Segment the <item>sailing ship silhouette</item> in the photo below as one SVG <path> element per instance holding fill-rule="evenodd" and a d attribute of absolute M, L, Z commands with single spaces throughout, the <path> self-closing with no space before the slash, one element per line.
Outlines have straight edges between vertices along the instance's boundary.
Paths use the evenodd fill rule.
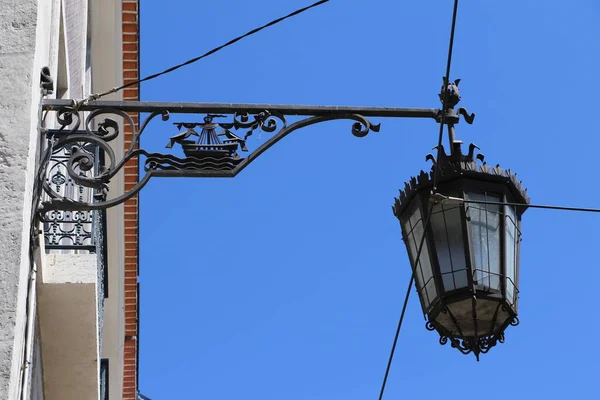
<path fill-rule="evenodd" d="M 179 129 L 185 128 L 187 130 L 170 138 L 166 148 L 171 148 L 177 143 L 182 147 L 184 154 L 188 157 L 192 157 L 200 159 L 209 157 L 217 159 L 226 158 L 238 159 L 240 157 L 237 153 L 238 149 L 242 151 L 248 151 L 245 140 L 232 133 L 229 129 L 225 129 L 218 134 L 216 130 L 220 125 L 217 123 L 213 123 L 213 118 L 220 117 L 225 117 L 220 115 L 209 115 L 204 118 L 204 123 L 193 122 L 193 123 L 177 122 L 173 124 Z M 197 140 L 189 140 L 190 136 L 196 136 Z M 201 128 L 200 133 L 195 130 L 197 127 Z"/>

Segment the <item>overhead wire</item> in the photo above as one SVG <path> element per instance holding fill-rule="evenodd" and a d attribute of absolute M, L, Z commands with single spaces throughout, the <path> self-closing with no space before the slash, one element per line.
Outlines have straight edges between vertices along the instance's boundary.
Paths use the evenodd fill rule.
<path fill-rule="evenodd" d="M 264 29 L 272 26 L 285 20 L 300 14 L 313 8 L 330 1 L 331 0 L 320 0 L 315 3 L 297 10 L 293 12 L 252 30 L 231 40 L 226 43 L 211 50 L 201 55 L 162 71 L 128 83 L 118 87 L 115 87 L 105 92 L 90 95 L 90 96 L 81 102 L 84 103 L 92 100 L 96 100 L 100 98 L 127 88 L 159 77 L 196 62 L 213 54 L 247 37 L 257 33 Z"/>
<path fill-rule="evenodd" d="M 439 161 L 442 148 L 443 133 L 445 124 L 446 116 L 447 104 L 448 86 L 450 78 L 451 64 L 452 60 L 454 37 L 456 24 L 456 20 L 458 4 L 458 0 L 454 0 L 454 4 L 451 27 L 447 61 L 446 66 L 446 70 L 442 89 L 443 93 L 442 106 L 443 106 L 441 115 L 440 126 L 437 149 L 437 161 Z M 440 163 L 436 161 L 436 167 L 433 179 L 433 193 L 437 193 L 437 185 L 439 177 Z"/>
<path fill-rule="evenodd" d="M 394 338 L 382 384 L 379 396 L 379 400 L 382 400 L 384 394 L 396 347 L 403 321 L 415 277 L 415 273 L 414 269 L 410 278 L 403 305 L 397 326 L 396 332 Z M 420 256 L 424 246 L 424 242 L 426 237 L 425 232 L 428 226 L 433 207 L 433 204 L 431 204 L 425 221 L 423 225 L 423 233 L 418 248 L 415 259 L 415 271 L 420 260 Z"/>
<path fill-rule="evenodd" d="M 499 202 L 483 200 L 474 200 L 443 196 L 441 202 L 442 204 L 449 203 L 457 203 L 461 204 L 466 203 L 478 204 L 495 205 L 540 209 L 560 210 L 565 211 L 572 211 L 585 212 L 600 213 L 600 209 L 594 208 L 571 207 L 567 206 L 542 205 L 532 204 L 519 203 L 505 202 Z"/>
<path fill-rule="evenodd" d="M 458 0 L 454 0 L 451 28 L 446 68 L 443 86 L 442 107 L 442 114 L 440 122 L 440 128 L 438 140 L 436 168 L 433 173 L 433 193 L 437 193 L 437 184 L 440 171 L 440 165 L 439 161 L 442 150 L 442 144 L 447 102 L 447 86 L 449 82 L 452 58 L 458 4 Z M 416 269 L 419 264 L 424 241 L 426 236 L 425 233 L 428 227 L 433 207 L 432 203 L 423 226 L 423 233 L 414 263 L 414 268 L 412 271 L 408 287 L 399 319 L 383 380 L 379 396 L 379 400 L 383 399 L 384 394 L 395 351 L 403 321 L 411 291 L 414 283 Z"/>

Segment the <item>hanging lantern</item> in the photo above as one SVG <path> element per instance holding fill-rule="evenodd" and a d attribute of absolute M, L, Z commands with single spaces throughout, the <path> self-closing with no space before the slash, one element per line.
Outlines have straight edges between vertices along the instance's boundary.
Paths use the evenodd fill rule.
<path fill-rule="evenodd" d="M 440 148 L 439 166 L 434 164 L 431 174 L 423 172 L 405 185 L 393 207 L 394 214 L 399 219 L 423 311 L 427 318 L 426 329 L 440 333 L 440 344 L 449 343 L 464 354 L 473 353 L 479 361 L 479 353 L 486 353 L 499 342 L 504 342 L 504 331 L 510 325 L 518 325 L 519 246 L 521 239 L 521 217 L 530 201 L 515 174 L 499 167 L 491 168 L 484 163 L 482 154 L 474 157 L 475 145 L 471 144 L 468 156 L 461 153 L 461 141 L 456 141 L 450 157 Z M 437 193 L 433 194 L 433 175 L 436 168 L 438 172 Z M 420 256 L 416 257 L 424 234 Z"/>

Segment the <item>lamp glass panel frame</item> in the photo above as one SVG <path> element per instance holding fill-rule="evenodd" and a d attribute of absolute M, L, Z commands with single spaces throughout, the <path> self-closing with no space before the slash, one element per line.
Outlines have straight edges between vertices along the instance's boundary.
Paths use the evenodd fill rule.
<path fill-rule="evenodd" d="M 424 221 L 422 208 L 419 199 L 414 199 L 405 212 L 401 221 L 404 238 L 409 255 L 417 287 L 417 291 L 424 311 L 428 309 L 435 302 L 438 297 L 438 292 L 430 253 L 429 244 L 426 237 L 417 263 L 416 259 L 418 251 L 424 232 L 423 226 Z"/>
<path fill-rule="evenodd" d="M 467 226 L 470 237 L 470 249 L 472 260 L 473 285 L 478 298 L 494 298 L 505 303 L 512 308 L 513 312 L 517 314 L 519 251 L 521 234 L 520 227 L 520 222 L 523 211 L 519 212 L 516 206 L 475 203 L 465 203 L 465 209 L 468 217 Z M 468 183 L 464 184 L 464 195 L 466 200 L 473 200 L 506 203 L 514 203 L 515 201 L 507 186 L 493 183 L 482 183 L 478 181 L 472 184 Z"/>
<path fill-rule="evenodd" d="M 437 265 L 439 266 L 439 276 L 443 293 L 464 289 L 469 288 L 469 266 L 468 253 L 465 248 L 464 221 L 462 209 L 462 205 L 454 205 L 434 204 L 432 210 L 429 229 L 430 233 L 430 239 L 434 244 Z M 460 231 L 460 236 L 455 233 Z"/>
<path fill-rule="evenodd" d="M 430 207 L 429 196 L 430 188 L 422 188 L 415 195 L 403 213 L 401 220 L 402 228 L 415 278 L 417 289 L 424 314 L 433 318 L 448 305 L 474 295 L 480 299 L 486 299 L 507 304 L 516 315 L 518 299 L 518 284 L 521 231 L 520 222 L 523 211 L 514 206 L 474 203 L 452 204 L 437 203 L 433 206 L 419 265 L 414 264 L 423 229 L 423 225 Z M 516 201 L 509 187 L 500 182 L 464 178 L 440 183 L 439 192 L 448 196 L 474 200 L 504 203 Z"/>

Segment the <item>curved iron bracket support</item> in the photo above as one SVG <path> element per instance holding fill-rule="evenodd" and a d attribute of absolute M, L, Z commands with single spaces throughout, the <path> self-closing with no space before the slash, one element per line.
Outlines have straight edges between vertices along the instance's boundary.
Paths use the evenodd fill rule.
<path fill-rule="evenodd" d="M 260 146 L 239 164 L 234 171 L 234 176 L 240 172 L 249 164 L 264 152 L 286 136 L 299 129 L 320 123 L 334 120 L 345 119 L 357 121 L 352 126 L 352 134 L 357 137 L 365 137 L 371 131 L 376 132 L 380 132 L 380 124 L 375 125 L 366 118 L 361 115 L 355 114 L 349 114 L 345 115 L 324 116 L 317 116 L 304 119 L 283 128 L 275 135 Z"/>

